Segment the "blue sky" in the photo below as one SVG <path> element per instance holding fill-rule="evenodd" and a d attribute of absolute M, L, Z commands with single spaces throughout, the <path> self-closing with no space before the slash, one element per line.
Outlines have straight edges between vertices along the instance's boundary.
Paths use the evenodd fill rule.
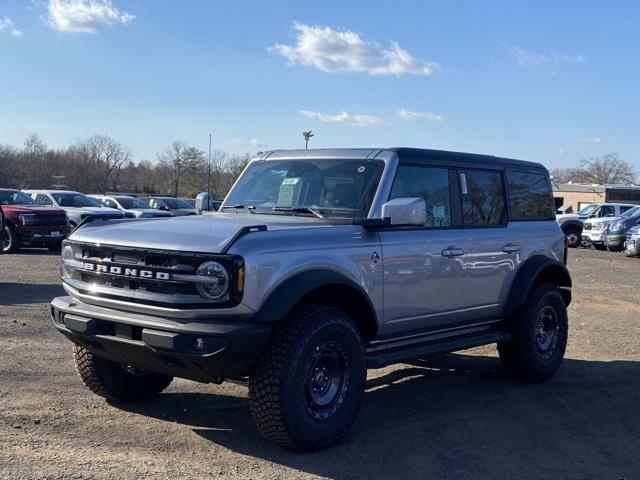
<path fill-rule="evenodd" d="M 615 152 L 640 169 L 637 138 L 640 131 L 640 28 L 639 2 L 448 2 L 406 1 L 240 2 L 140 0 L 0 0 L 0 142 L 18 145 L 34 130 L 51 146 L 62 147 L 79 138 L 102 132 L 131 147 L 136 159 L 155 160 L 155 153 L 177 138 L 204 149 L 211 131 L 215 147 L 237 153 L 269 148 L 303 147 L 302 130 L 314 130 L 313 146 L 413 146 L 495 154 L 544 162 L 548 167 L 573 165 L 581 158 Z"/>

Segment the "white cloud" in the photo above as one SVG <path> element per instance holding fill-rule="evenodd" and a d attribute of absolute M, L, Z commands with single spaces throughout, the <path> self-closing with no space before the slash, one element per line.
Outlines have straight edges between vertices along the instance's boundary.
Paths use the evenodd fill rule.
<path fill-rule="evenodd" d="M 329 123 L 343 123 L 354 126 L 365 127 L 373 126 L 377 127 L 386 126 L 386 124 L 381 117 L 363 114 L 356 114 L 352 115 L 344 111 L 334 115 L 304 110 L 300 110 L 300 113 L 311 119 Z"/>
<path fill-rule="evenodd" d="M 576 143 L 589 144 L 598 144 L 602 142 L 601 138 L 593 136 L 583 136 L 581 137 L 576 137 L 575 140 Z"/>
<path fill-rule="evenodd" d="M 401 108 L 396 111 L 397 116 L 404 121 L 411 121 L 422 120 L 435 122 L 440 123 L 444 122 L 444 118 L 442 115 L 434 114 L 426 112 L 416 112 Z"/>
<path fill-rule="evenodd" d="M 267 148 L 269 145 L 265 143 L 261 142 L 256 138 L 252 138 L 248 140 L 243 140 L 239 138 L 233 138 L 229 140 L 229 143 L 236 145 L 243 146 L 260 149 Z"/>
<path fill-rule="evenodd" d="M 18 37 L 23 35 L 22 31 L 18 30 L 12 20 L 8 17 L 4 17 L 4 19 L 0 18 L 0 33 L 6 33 L 12 36 Z"/>
<path fill-rule="evenodd" d="M 118 24 L 126 25 L 134 20 L 135 16 L 126 12 L 121 11 L 114 7 L 111 0 L 49 0 L 47 22 L 51 28 L 64 33 L 94 33 L 100 29 Z"/>
<path fill-rule="evenodd" d="M 505 44 L 504 48 L 511 53 L 517 66 L 536 66 L 553 63 L 567 63 L 580 64 L 585 62 L 586 58 L 581 55 L 574 55 L 576 56 L 562 54 L 552 51 L 548 53 L 529 52 L 517 46 L 513 45 Z"/>
<path fill-rule="evenodd" d="M 298 64 L 314 67 L 326 72 L 337 73 L 346 72 L 365 73 L 371 75 L 393 75 L 400 76 L 404 74 L 423 75 L 427 76 L 437 72 L 440 68 L 438 64 L 413 57 L 408 51 L 400 47 L 397 43 L 392 41 L 387 49 L 382 47 L 376 42 L 365 40 L 357 33 L 347 30 L 334 30 L 329 27 L 316 26 L 294 23 L 293 27 L 296 32 L 296 43 L 292 45 L 277 44 L 269 48 L 269 52 L 280 55 L 288 59 L 291 64 Z"/>

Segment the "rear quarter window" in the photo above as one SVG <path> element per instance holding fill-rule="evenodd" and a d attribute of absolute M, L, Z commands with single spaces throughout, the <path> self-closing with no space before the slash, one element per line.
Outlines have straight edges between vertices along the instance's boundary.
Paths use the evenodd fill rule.
<path fill-rule="evenodd" d="M 554 202 L 547 174 L 513 170 L 508 173 L 508 183 L 510 210 L 510 220 L 515 221 L 555 220 Z"/>

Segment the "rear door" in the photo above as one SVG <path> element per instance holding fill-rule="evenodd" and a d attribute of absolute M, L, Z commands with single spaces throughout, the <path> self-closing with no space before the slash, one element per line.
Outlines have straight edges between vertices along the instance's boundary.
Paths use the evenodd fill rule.
<path fill-rule="evenodd" d="M 511 285 L 522 246 L 521 237 L 509 229 L 505 174 L 502 170 L 463 168 L 459 169 L 460 194 L 464 231 L 465 252 L 463 268 L 463 278 L 458 292 L 464 295 L 466 307 L 466 320 L 492 319 L 498 317 L 502 311 L 507 288 Z"/>

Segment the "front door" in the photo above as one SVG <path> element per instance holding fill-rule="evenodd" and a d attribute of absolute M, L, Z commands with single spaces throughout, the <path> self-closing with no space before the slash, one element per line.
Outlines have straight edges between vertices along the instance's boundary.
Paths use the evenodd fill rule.
<path fill-rule="evenodd" d="M 464 273 L 464 231 L 454 225 L 450 185 L 455 179 L 455 172 L 445 167 L 431 167 L 401 164 L 397 171 L 390 198 L 423 197 L 427 206 L 427 222 L 423 228 L 402 228 L 383 230 L 379 232 L 383 254 L 384 280 L 384 334 L 391 334 L 403 331 L 426 329 L 448 322 L 452 313 L 464 307 L 467 301 L 460 291 Z"/>

